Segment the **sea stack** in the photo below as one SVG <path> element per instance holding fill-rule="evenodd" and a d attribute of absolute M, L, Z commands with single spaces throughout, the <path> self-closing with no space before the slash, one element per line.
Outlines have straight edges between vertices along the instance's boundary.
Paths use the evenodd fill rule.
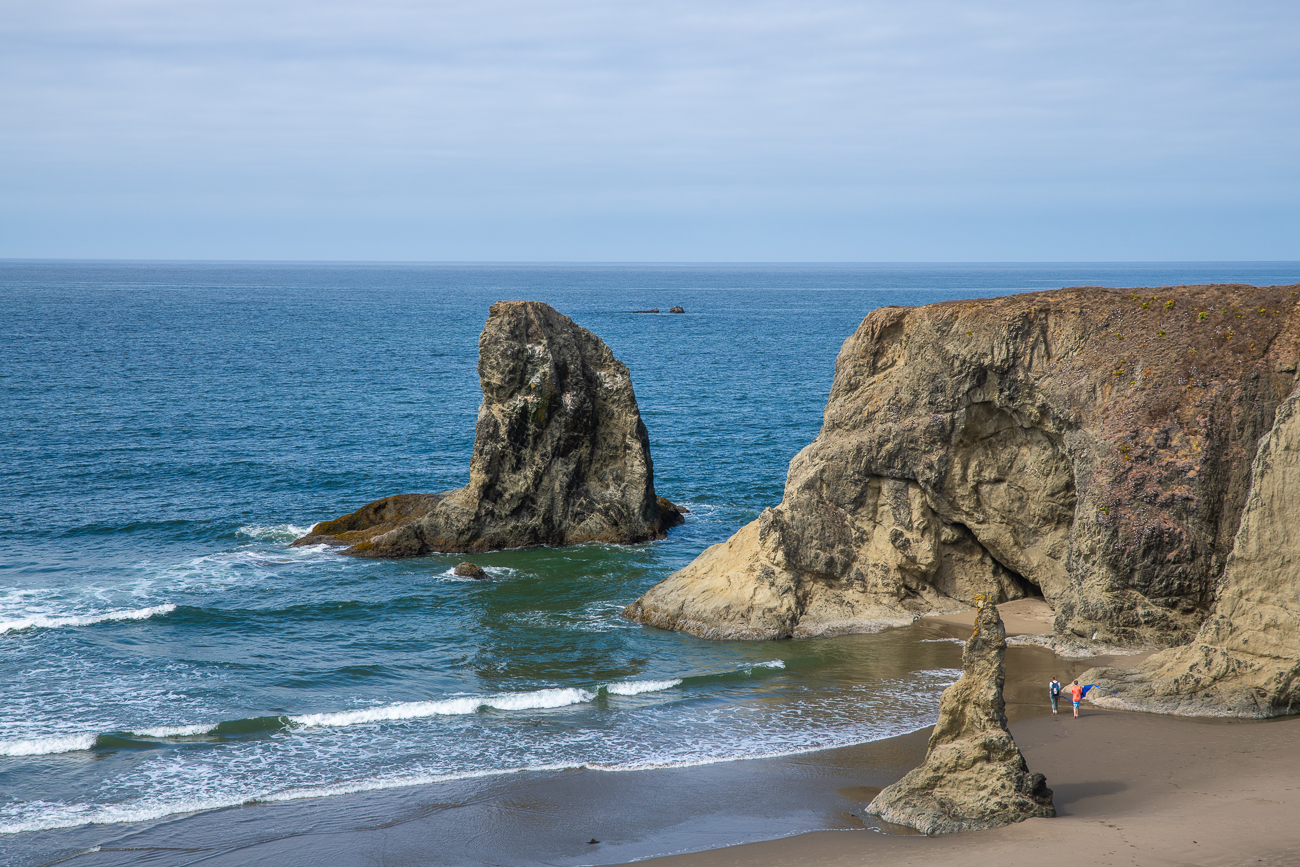
<path fill-rule="evenodd" d="M 530 301 L 504 301 L 493 304 L 479 342 L 479 376 L 483 397 L 477 420 L 468 486 L 444 493 L 395 495 L 371 503 L 351 514 L 319 524 L 293 544 L 348 544 L 344 554 L 389 559 L 438 552 L 478 552 L 498 549 L 591 542 L 634 543 L 663 537 L 667 528 L 683 521 L 678 509 L 655 492 L 648 434 L 640 416 L 628 370 L 598 337 L 544 303 Z"/>
<path fill-rule="evenodd" d="M 820 434 L 790 464 L 783 501 L 646 592 L 625 611 L 632 620 L 712 638 L 769 639 L 867 631 L 910 622 L 923 613 L 968 608 L 978 592 L 995 602 L 1040 594 L 1055 611 L 1055 632 L 1063 641 L 1150 648 L 1184 644 L 1195 638 L 1233 582 L 1220 583 L 1242 521 L 1259 444 L 1278 425 L 1270 466 L 1283 467 L 1283 427 L 1295 424 L 1279 408 L 1296 388 L 1300 286 L 1215 285 L 1132 289 L 1080 288 L 871 311 L 840 351 Z M 1242 565 L 1271 545 L 1293 546 L 1300 510 L 1284 505 L 1279 492 L 1276 506 L 1259 505 L 1256 555 L 1238 545 Z M 1268 564 L 1278 597 L 1285 587 L 1296 612 L 1296 560 Z M 1248 641 L 1270 653 L 1296 661 L 1296 616 L 1289 612 L 1286 643 Z M 1218 626 L 1208 647 L 1245 646 Z M 1300 685 L 1280 675 L 1271 695 L 1295 695 Z M 1271 482 L 1278 491 L 1297 490 L 1287 471 Z"/>
<path fill-rule="evenodd" d="M 891 823 L 912 827 L 928 835 L 995 828 L 1032 818 L 1056 816 L 1051 792 L 1043 775 L 1030 772 L 1007 726 L 1003 693 L 1005 678 L 1005 630 L 995 604 L 981 600 L 973 633 L 963 652 L 963 675 L 942 694 L 939 714 L 923 764 L 880 792 L 867 808 L 867 812 Z"/>

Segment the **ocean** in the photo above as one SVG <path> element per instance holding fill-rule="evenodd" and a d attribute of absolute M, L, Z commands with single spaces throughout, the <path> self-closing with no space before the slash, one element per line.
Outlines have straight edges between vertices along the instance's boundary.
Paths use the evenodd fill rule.
<path fill-rule="evenodd" d="M 780 500 L 788 461 L 817 434 L 839 347 L 871 309 L 1080 285 L 1149 286 L 1201 282 L 1300 283 L 1300 263 L 882 265 L 495 265 L 31 262 L 0 262 L 5 324 L 0 331 L 0 521 L 0 813 L 0 853 L 7 863 L 142 863 L 105 842 L 215 821 L 229 853 L 277 840 L 275 864 L 320 860 L 288 842 L 348 821 L 336 807 L 357 797 L 424 816 L 486 795 L 509 801 L 524 785 L 655 769 L 683 773 L 879 742 L 932 724 L 941 690 L 959 674 L 960 643 L 925 628 L 794 642 L 716 643 L 627 623 L 619 612 L 646 589 Z M 543 300 L 599 335 L 628 367 L 651 441 L 657 492 L 690 509 L 687 522 L 653 544 L 491 552 L 474 558 L 492 577 L 482 583 L 454 576 L 455 555 L 387 562 L 350 559 L 327 547 L 290 548 L 310 526 L 388 494 L 443 491 L 466 483 L 478 402 L 477 338 L 493 301 Z M 610 856 L 499 844 L 491 837 L 426 853 L 409 863 L 607 863 Z M 685 844 L 670 820 L 642 825 L 622 859 L 679 851 Z M 732 842 L 797 832 L 762 820 L 725 839 Z M 260 817 L 244 837 L 231 830 L 231 809 Z M 174 845 L 156 863 L 209 862 Z"/>

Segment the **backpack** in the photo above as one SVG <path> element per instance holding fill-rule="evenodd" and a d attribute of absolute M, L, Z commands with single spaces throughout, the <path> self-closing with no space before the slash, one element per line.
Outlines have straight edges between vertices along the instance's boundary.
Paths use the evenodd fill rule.
<path fill-rule="evenodd" d="M 1053 681 L 1050 685 L 1050 692 L 1051 696 L 1055 697 L 1059 696 L 1060 692 L 1060 685 L 1058 681 Z"/>

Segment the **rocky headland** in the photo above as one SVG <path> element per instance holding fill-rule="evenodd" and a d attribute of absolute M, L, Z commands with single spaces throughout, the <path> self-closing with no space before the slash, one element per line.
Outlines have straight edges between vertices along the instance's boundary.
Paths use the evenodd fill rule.
<path fill-rule="evenodd" d="M 511 548 L 591 542 L 634 543 L 663 537 L 667 528 L 683 522 L 680 510 L 655 492 L 649 438 L 639 412 L 628 370 L 598 337 L 544 303 L 528 301 L 504 301 L 493 304 L 479 342 L 479 377 L 484 399 L 478 413 L 468 486 L 444 493 L 396 495 L 377 500 L 348 515 L 320 523 L 293 544 L 349 545 L 344 554 L 389 559 L 438 552 L 475 552 Z"/>
<path fill-rule="evenodd" d="M 980 599 L 974 630 L 963 651 L 963 675 L 942 694 L 938 719 L 930 737 L 924 762 L 895 783 L 883 789 L 867 807 L 867 812 L 891 823 L 909 826 L 929 835 L 1000 827 L 1032 817 L 1055 817 L 1052 792 L 1042 774 L 1031 773 L 1008 728 L 1004 699 L 1006 632 L 996 606 Z"/>
<path fill-rule="evenodd" d="M 1300 287 L 1218 285 L 1129 290 L 1091 287 L 873 311 L 840 351 L 821 433 L 791 461 L 783 502 L 648 591 L 624 612 L 633 620 L 712 638 L 765 639 L 872 630 L 971 605 L 978 593 L 995 602 L 1040 594 L 1055 611 L 1054 630 L 1064 640 L 1149 648 L 1194 644 L 1156 657 L 1130 681 L 1111 675 L 1119 694 L 1154 707 L 1168 694 L 1189 708 L 1182 689 L 1221 709 L 1229 705 L 1256 715 L 1296 708 L 1300 567 L 1295 559 L 1300 493 L 1296 479 L 1296 366 L 1300 337 Z"/>

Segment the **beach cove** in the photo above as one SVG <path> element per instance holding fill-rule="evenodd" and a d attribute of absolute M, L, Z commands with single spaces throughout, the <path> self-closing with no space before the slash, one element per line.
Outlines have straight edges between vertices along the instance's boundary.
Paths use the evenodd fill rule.
<path fill-rule="evenodd" d="M 1286 268 L 851 268 L 527 268 L 79 265 L 10 265 L 4 285 L 18 320 L 7 347 L 5 424 L 17 446 L 4 478 L 13 532 L 2 544 L 6 584 L 0 627 L 10 699 L 0 716 L 0 851 L 14 864 L 184 862 L 307 863 L 329 853 L 373 863 L 615 863 L 830 829 L 866 833 L 860 811 L 872 792 L 917 763 L 941 690 L 957 676 L 964 625 L 936 620 L 880 633 L 783 642 L 714 642 L 639 626 L 619 616 L 627 602 L 780 499 L 786 464 L 817 432 L 837 346 L 872 307 L 1013 292 L 1071 282 L 1148 283 L 1211 280 L 1296 281 Z M 658 490 L 691 509 L 687 524 L 651 544 L 492 552 L 479 558 L 491 581 L 459 579 L 452 555 L 379 563 L 342 558 L 326 546 L 288 547 L 309 525 L 383 492 L 446 490 L 460 483 L 475 416 L 474 343 L 488 304 L 503 297 L 541 297 L 601 334 L 630 369 L 653 445 Z M 1082 672 L 1093 660 L 1060 661 L 1042 647 L 1012 647 L 1008 696 L 1016 732 L 1040 724 L 1047 677 Z M 1088 753 L 1033 729 L 1021 747 L 1057 756 Z M 1050 785 L 1104 787 L 1116 780 L 1078 775 L 1066 763 Z M 1197 732 L 1213 725 L 1105 712 L 1098 720 L 1151 719 Z M 688 313 L 650 319 L 631 310 L 676 302 Z M 1111 728 L 1106 753 L 1147 736 Z M 1219 729 L 1289 731 L 1284 722 Z"/>

